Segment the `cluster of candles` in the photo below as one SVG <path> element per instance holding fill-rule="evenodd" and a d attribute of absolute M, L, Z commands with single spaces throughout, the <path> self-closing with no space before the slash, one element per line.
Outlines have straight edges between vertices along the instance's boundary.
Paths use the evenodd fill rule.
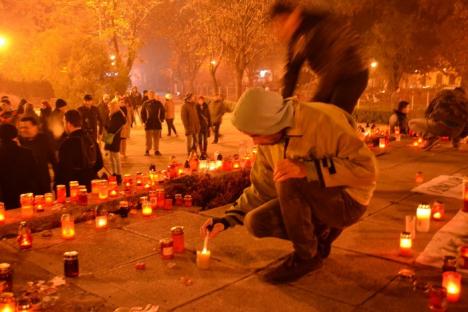
<path fill-rule="evenodd" d="M 415 141 L 414 141 L 412 145 L 415 147 L 420 147 L 423 143 L 424 142 L 422 138 L 419 138 Z"/>
<path fill-rule="evenodd" d="M 413 242 L 416 236 L 416 232 L 430 232 L 430 227 L 431 219 L 435 221 L 442 221 L 445 217 L 445 206 L 443 202 L 439 201 L 435 201 L 432 205 L 432 209 L 428 204 L 420 204 L 416 211 L 416 216 L 406 216 L 405 231 L 400 234 L 400 255 L 404 257 L 411 257 Z M 459 300 L 461 291 L 461 274 L 456 272 L 457 262 L 457 258 L 446 256 L 444 261 L 441 291 L 433 291 L 430 295 L 430 306 L 438 302 L 443 305 L 439 297 L 443 296 L 450 302 L 456 302 Z M 468 269 L 468 246 L 464 246 L 460 248 L 458 266 L 463 269 Z"/>

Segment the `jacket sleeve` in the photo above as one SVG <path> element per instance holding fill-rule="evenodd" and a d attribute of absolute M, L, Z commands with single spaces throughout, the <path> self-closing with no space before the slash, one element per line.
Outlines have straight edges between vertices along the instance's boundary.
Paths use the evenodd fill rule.
<path fill-rule="evenodd" d="M 166 110 L 163 104 L 161 102 L 160 105 L 160 115 L 159 117 L 161 122 L 163 122 L 165 120 Z"/>
<path fill-rule="evenodd" d="M 143 123 L 146 123 L 148 118 L 147 113 L 147 103 L 144 103 L 142 108 L 141 111 L 141 118 Z"/>
<path fill-rule="evenodd" d="M 188 118 L 188 110 L 185 104 L 184 104 L 181 109 L 181 119 L 186 132 L 186 134 L 190 134 L 189 123 Z"/>
<path fill-rule="evenodd" d="M 289 49 L 288 58 L 288 62 L 286 68 L 285 74 L 283 79 L 283 83 L 284 87 L 282 92 L 283 98 L 287 98 L 293 96 L 299 77 L 302 66 L 305 61 L 305 56 L 304 51 L 294 51 L 294 47 L 291 46 Z"/>
<path fill-rule="evenodd" d="M 243 225 L 245 215 L 250 211 L 260 206 L 265 203 L 270 201 L 276 197 L 276 192 L 274 184 L 272 183 L 273 179 L 273 171 L 266 162 L 263 152 L 259 149 L 257 156 L 250 174 L 251 182 L 251 186 L 245 189 L 243 193 L 235 203 L 225 213 L 225 218 L 231 227 L 237 225 Z"/>

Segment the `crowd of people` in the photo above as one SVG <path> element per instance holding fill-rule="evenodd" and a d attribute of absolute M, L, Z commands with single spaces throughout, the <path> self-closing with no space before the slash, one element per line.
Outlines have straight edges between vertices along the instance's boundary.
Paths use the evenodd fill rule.
<path fill-rule="evenodd" d="M 107 173 L 115 176 L 119 184 L 122 178 L 121 158 L 127 158 L 127 143 L 133 126 L 139 119 L 144 127 L 146 136 L 145 155 L 149 156 L 152 150 L 155 156 L 161 156 L 160 143 L 164 121 L 167 125 L 167 136 L 178 135 L 174 122 L 176 117 L 174 100 L 172 94 L 166 94 L 163 98 L 151 90 L 141 93 L 134 87 L 124 96 L 104 94 L 96 106 L 93 96 L 89 94 L 84 95 L 82 104 L 75 109 L 68 109 L 68 103 L 62 99 L 56 99 L 54 109 L 48 101 L 43 101 L 37 114 L 33 105 L 23 98 L 14 109 L 9 96 L 1 97 L 0 121 L 0 202 L 4 202 L 7 208 L 19 208 L 19 195 L 25 193 L 45 194 L 51 191 L 55 185 L 63 184 L 68 186 L 69 181 L 77 181 L 90 189 L 91 182 L 104 167 L 103 155 L 108 156 L 110 167 Z M 190 93 L 185 98 L 181 116 L 188 142 L 187 155 L 196 153 L 202 157 L 206 155 L 211 128 L 214 129 L 214 143 L 218 143 L 222 117 L 226 111 L 223 98 L 219 96 L 208 104 L 204 97 L 200 96 L 196 102 Z"/>

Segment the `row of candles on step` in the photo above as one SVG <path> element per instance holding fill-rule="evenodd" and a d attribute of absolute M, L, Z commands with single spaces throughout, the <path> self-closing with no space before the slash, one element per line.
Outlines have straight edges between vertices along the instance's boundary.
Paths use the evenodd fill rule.
<path fill-rule="evenodd" d="M 404 257 L 408 257 L 412 256 L 412 249 L 413 241 L 416 236 L 416 232 L 429 232 L 431 219 L 438 221 L 445 219 L 445 204 L 439 201 L 435 201 L 432 206 L 432 208 L 426 204 L 419 205 L 416 212 L 416 216 L 406 216 L 405 232 L 402 232 L 400 236 L 400 255 Z M 454 257 L 445 257 L 444 263 L 443 284 L 446 289 L 448 302 L 456 302 L 460 299 L 461 285 L 461 274 L 456 271 L 457 259 Z M 459 267 L 463 269 L 468 269 L 468 246 L 464 246 L 460 248 L 459 263 Z"/>
<path fill-rule="evenodd" d="M 17 303 L 12 292 L 13 290 L 13 269 L 10 263 L 0 263 L 0 312 L 31 311 L 31 302 L 21 303 L 21 308 Z M 176 254 L 183 254 L 185 250 L 184 226 L 175 226 L 171 228 L 171 238 L 161 239 L 159 243 L 160 249 L 160 255 L 163 260 L 172 260 Z M 68 251 L 64 253 L 64 276 L 70 278 L 75 278 L 79 276 L 79 262 L 78 258 L 79 254 L 77 251 Z M 208 235 L 204 241 L 204 245 L 202 250 L 197 250 L 196 264 L 199 269 L 208 269 L 210 266 L 210 261 L 211 253 L 208 249 Z M 73 220 L 69 214 L 62 217 L 62 232 L 64 235 L 64 223 L 73 224 Z M 72 233 L 67 225 L 67 235 L 74 234 L 74 229 L 72 226 Z M 139 268 L 139 264 L 137 264 L 137 269 Z"/>

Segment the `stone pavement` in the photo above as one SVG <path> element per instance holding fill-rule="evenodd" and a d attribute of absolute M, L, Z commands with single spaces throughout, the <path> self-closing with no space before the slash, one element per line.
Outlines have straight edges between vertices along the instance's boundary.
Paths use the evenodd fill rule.
<path fill-rule="evenodd" d="M 399 279 L 396 273 L 403 268 L 414 268 L 419 281 L 441 283 L 441 270 L 415 265 L 414 260 L 445 222 L 431 222 L 431 233 L 418 233 L 412 259 L 398 256 L 399 234 L 404 228 L 404 215 L 413 214 L 420 201 L 432 202 L 436 197 L 411 193 L 417 171 L 423 171 L 426 181 L 441 174 L 468 174 L 468 152 L 453 150 L 447 145 L 430 152 L 404 146 L 409 142 L 390 148 L 388 153 L 378 158 L 380 175 L 375 196 L 364 218 L 344 232 L 334 245 L 330 258 L 326 261 L 323 268 L 294 283 L 278 286 L 266 284 L 260 278 L 261 272 L 291 252 L 290 243 L 275 239 L 254 239 L 241 227 L 227 231 L 210 243 L 212 259 L 211 268 L 205 271 L 197 269 L 195 262 L 195 252 L 203 246 L 198 227 L 209 216 L 221 215 L 225 207 L 198 213 L 180 208 L 171 213 L 158 211 L 158 215 L 149 219 L 134 214 L 127 220 L 116 218 L 106 232 L 96 232 L 92 222 L 76 225 L 77 237 L 72 241 L 61 241 L 59 229 L 52 230 L 52 237 L 45 237 L 40 233 L 34 234 L 34 249 L 18 252 L 14 238 L 0 242 L 0 262 L 12 262 L 15 268 L 15 292 L 19 293 L 28 281 L 47 280 L 63 273 L 63 251 L 79 250 L 81 277 L 67 280 L 67 285 L 59 288 L 57 293 L 49 296 L 56 300 L 45 311 L 112 311 L 118 307 L 144 306 L 148 304 L 159 305 L 162 311 L 427 311 L 427 297 L 422 293 L 413 291 L 411 285 Z M 170 261 L 160 259 L 158 245 L 159 239 L 170 236 L 170 228 L 175 225 L 185 226 L 186 252 Z M 449 311 L 468 311 L 468 276 L 464 276 L 462 299 L 456 304 L 450 305 Z M 236 152 L 238 136 L 227 128 L 223 152 Z M 461 200 L 443 198 L 449 219 L 462 207 Z M 129 158 L 141 163 L 128 168 L 132 170 L 151 162 L 132 148 Z M 146 270 L 140 271 L 135 269 L 136 262 L 146 262 Z M 190 278 L 194 284 L 188 287 L 181 281 L 182 277 Z M 168 140 L 162 152 L 172 150 Z"/>

